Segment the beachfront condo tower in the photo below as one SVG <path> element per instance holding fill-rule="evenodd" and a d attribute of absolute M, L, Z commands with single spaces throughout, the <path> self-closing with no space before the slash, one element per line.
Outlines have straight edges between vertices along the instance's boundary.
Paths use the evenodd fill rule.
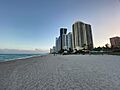
<path fill-rule="evenodd" d="M 61 41 L 60 46 L 61 46 L 61 50 L 65 48 L 64 43 L 64 41 L 66 46 L 66 41 L 64 40 L 66 40 L 67 28 L 60 28 L 60 37 Z"/>
<path fill-rule="evenodd" d="M 72 25 L 72 45 L 73 43 L 72 47 L 73 45 L 73 50 L 77 49 L 78 50 L 86 49 L 89 50 L 93 49 L 93 41 L 92 36 L 91 25 L 83 23 L 84 22 L 78 21 L 76 22 Z"/>
<path fill-rule="evenodd" d="M 61 40 L 60 35 L 57 39 L 56 37 L 56 53 L 58 53 L 61 49 Z"/>
<path fill-rule="evenodd" d="M 67 50 L 72 49 L 72 33 L 70 31 L 67 35 L 67 49 L 69 49 Z"/>
<path fill-rule="evenodd" d="M 62 49 L 67 50 L 67 35 L 66 34 L 62 34 Z"/>

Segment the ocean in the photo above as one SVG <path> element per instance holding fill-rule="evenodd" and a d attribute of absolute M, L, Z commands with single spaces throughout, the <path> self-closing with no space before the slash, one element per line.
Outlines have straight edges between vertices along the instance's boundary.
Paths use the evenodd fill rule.
<path fill-rule="evenodd" d="M 0 54 L 0 62 L 9 61 L 19 59 L 23 59 L 37 56 L 43 56 L 48 54 L 43 53 L 45 54 L 41 53 L 43 54 Z"/>

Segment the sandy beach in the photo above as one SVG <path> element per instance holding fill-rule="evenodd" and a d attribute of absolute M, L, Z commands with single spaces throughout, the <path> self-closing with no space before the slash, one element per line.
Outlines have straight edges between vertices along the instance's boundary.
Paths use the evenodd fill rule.
<path fill-rule="evenodd" d="M 70 55 L 63 56 L 59 55 L 55 56 L 49 55 L 47 56 L 40 57 L 36 57 L 25 59 L 12 61 L 6 62 L 1 62 L 0 65 L 0 90 L 120 90 L 120 58 L 119 56 L 97 55 L 96 56 L 92 55 L 74 55 L 68 56 Z"/>

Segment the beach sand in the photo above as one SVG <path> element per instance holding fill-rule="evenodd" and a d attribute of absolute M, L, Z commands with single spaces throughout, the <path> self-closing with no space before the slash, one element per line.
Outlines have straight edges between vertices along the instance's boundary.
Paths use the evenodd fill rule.
<path fill-rule="evenodd" d="M 66 56 L 59 55 L 55 56 L 49 55 L 48 56 L 38 57 L 33 57 L 33 58 L 17 60 L 5 62 L 1 62 L 0 65 L 0 90 L 120 90 L 120 58 L 119 56 L 99 55 L 93 56 L 95 55 L 64 55 Z"/>

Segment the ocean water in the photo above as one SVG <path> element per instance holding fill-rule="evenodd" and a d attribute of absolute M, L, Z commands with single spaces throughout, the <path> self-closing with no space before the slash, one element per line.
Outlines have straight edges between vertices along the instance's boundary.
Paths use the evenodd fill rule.
<path fill-rule="evenodd" d="M 0 54 L 0 62 L 8 61 L 12 60 L 21 59 L 33 57 L 38 56 L 43 56 L 48 54 L 42 54 L 44 53 L 40 54 Z"/>

